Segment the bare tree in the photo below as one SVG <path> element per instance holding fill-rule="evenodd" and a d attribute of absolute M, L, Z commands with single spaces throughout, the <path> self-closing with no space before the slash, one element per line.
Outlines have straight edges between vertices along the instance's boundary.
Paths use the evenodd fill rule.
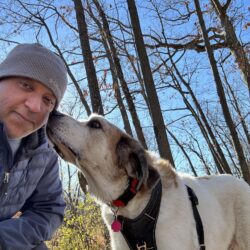
<path fill-rule="evenodd" d="M 93 1 L 97 8 L 103 24 L 103 30 L 105 34 L 107 41 L 109 45 L 113 60 L 116 74 L 119 80 L 124 94 L 128 105 L 129 109 L 135 128 L 138 138 L 144 148 L 147 149 L 147 146 L 145 138 L 143 134 L 142 128 L 136 110 L 133 100 L 126 82 L 124 76 L 120 62 L 114 42 L 110 31 L 108 22 L 106 18 L 106 16 L 98 1 L 95 0 Z"/>
<path fill-rule="evenodd" d="M 119 85 L 119 81 L 118 77 L 116 73 L 114 61 L 112 56 L 111 53 L 105 34 L 103 31 L 103 27 L 101 23 L 93 12 L 91 7 L 88 3 L 88 8 L 89 14 L 93 20 L 94 20 L 98 27 L 102 37 L 102 42 L 105 49 L 110 66 L 111 76 L 112 74 L 113 85 L 113 89 L 115 93 L 115 97 L 117 101 L 118 106 L 123 119 L 125 131 L 132 136 L 133 136 L 132 129 L 130 125 L 129 118 L 127 113 L 126 108 L 123 102 L 122 95 Z"/>
<path fill-rule="evenodd" d="M 224 81 L 227 87 L 229 93 L 228 94 L 231 99 L 232 106 L 233 106 L 238 116 L 239 122 L 239 123 L 236 127 L 240 124 L 241 124 L 244 133 L 247 140 L 248 147 L 250 150 L 250 134 L 246 120 L 246 117 L 250 114 L 250 110 L 246 115 L 244 114 L 243 114 L 239 105 L 239 101 L 230 83 L 229 82 L 226 72 L 225 72 L 223 64 L 220 64 L 223 73 L 224 79 Z"/>
<path fill-rule="evenodd" d="M 179 70 L 177 66 L 177 62 L 175 62 L 173 58 L 176 52 L 171 53 L 170 48 L 171 47 L 167 47 L 168 58 L 172 64 L 171 68 L 167 66 L 166 60 L 163 60 L 161 56 L 159 56 L 162 61 L 161 65 L 165 66 L 168 73 L 172 77 L 175 89 L 180 93 L 187 108 L 189 110 L 196 121 L 204 138 L 205 139 L 212 154 L 216 167 L 220 173 L 226 172 L 230 174 L 232 173 L 230 169 L 229 165 L 221 148 L 212 130 L 200 104 L 191 86 L 191 82 L 186 80 Z M 167 37 L 166 37 L 161 15 L 156 5 L 153 4 L 155 10 L 159 19 L 161 26 L 161 32 L 164 40 L 167 45 L 168 42 Z M 188 96 L 190 96 L 193 102 L 194 108 L 189 100 Z M 183 90 L 181 84 L 184 86 L 187 91 Z M 183 53 L 180 58 L 185 54 Z M 179 61 L 179 59 L 176 60 Z"/>
<path fill-rule="evenodd" d="M 89 89 L 90 93 L 93 112 L 100 114 L 104 114 L 99 87 L 94 64 L 91 50 L 89 41 L 87 24 L 86 23 L 84 9 L 81 0 L 74 0 L 75 9 L 77 21 L 82 52 L 84 58 L 84 62 L 87 76 Z"/>
<path fill-rule="evenodd" d="M 186 158 L 188 162 L 192 172 L 193 172 L 193 175 L 197 177 L 198 176 L 194 166 L 189 156 L 184 147 L 174 134 L 170 131 L 168 129 L 168 132 L 173 139 L 179 147 L 183 153 Z"/>
<path fill-rule="evenodd" d="M 138 120 L 143 126 L 143 135 L 147 140 L 148 149 L 158 150 L 154 140 L 158 137 L 155 133 L 150 133 L 152 128 L 151 124 L 155 125 L 152 114 L 162 115 L 168 119 L 167 133 L 171 138 L 171 146 L 175 156 L 176 166 L 180 162 L 185 166 L 189 166 L 194 175 L 204 171 L 209 174 L 218 173 L 231 173 L 238 177 L 243 176 L 242 165 L 238 156 L 240 152 L 232 136 L 223 114 L 224 112 L 220 103 L 214 82 L 213 74 L 208 74 L 208 62 L 206 53 L 199 53 L 206 51 L 206 45 L 200 28 L 196 20 L 197 16 L 193 2 L 173 0 L 169 1 L 159 1 L 149 0 L 146 5 L 137 5 L 138 13 L 147 11 L 147 25 L 143 26 L 143 38 L 153 80 L 151 84 L 143 74 L 139 50 L 135 51 L 135 37 L 128 19 L 126 5 L 108 5 L 105 1 L 82 1 L 87 25 L 87 36 L 94 68 L 93 74 L 96 76 L 102 103 L 105 108 L 105 115 L 113 118 L 121 113 L 126 131 L 132 135 L 132 123 L 136 127 L 130 111 L 135 110 Z M 35 1 L 8 0 L 0 4 L 0 19 L 2 31 L 0 35 L 0 44 L 2 51 L 2 58 L 9 49 L 9 45 L 21 43 L 20 36 L 28 42 L 39 42 L 49 47 L 64 59 L 70 80 L 67 94 L 61 107 L 66 113 L 83 116 L 85 112 L 90 115 L 93 105 L 88 85 L 94 82 L 87 80 L 84 57 L 80 39 L 80 31 L 76 18 L 75 2 L 45 1 Z M 237 70 L 233 71 L 234 62 L 227 58 L 232 58 L 225 35 L 225 31 L 222 25 L 215 24 L 213 8 L 208 3 L 203 12 L 210 25 L 207 29 L 210 46 L 217 56 L 222 85 L 229 113 L 246 161 L 249 161 L 249 97 L 241 83 Z M 247 41 L 241 43 L 238 33 L 239 22 L 249 19 L 246 12 L 241 11 L 245 3 L 238 1 L 218 1 L 225 10 L 243 49 L 247 50 Z M 155 111 L 155 104 L 145 85 L 155 88 L 156 95 L 159 99 L 160 111 Z M 103 20 L 95 3 L 101 5 L 107 25 Z M 129 93 L 134 106 L 129 106 L 126 93 Z M 159 14 L 153 7 L 153 3 L 159 7 Z M 242 38 L 248 31 L 241 29 Z M 206 83 L 202 81 L 206 74 Z M 119 64 L 115 65 L 116 56 Z M 85 6 L 88 2 L 92 8 Z M 112 42 L 115 50 L 111 50 Z M 197 159 L 202 163 L 197 165 Z M 121 70 L 118 76 L 119 66 Z M 164 146 L 163 151 L 167 152 Z"/>
<path fill-rule="evenodd" d="M 242 72 L 243 78 L 248 87 L 248 88 L 250 92 L 250 64 L 243 46 L 242 45 L 237 36 L 232 22 L 227 14 L 227 11 L 232 1 L 231 0 L 227 0 L 225 4 L 223 5 L 221 4 L 219 0 L 211 0 L 211 2 L 221 22 L 221 24 L 224 30 L 225 35 L 224 35 L 227 46 L 230 50 L 232 54 L 235 58 L 241 72 Z"/>
<path fill-rule="evenodd" d="M 151 114 L 152 114 L 153 126 L 160 154 L 164 158 L 168 159 L 174 167 L 174 162 L 167 135 L 163 117 L 162 114 L 159 101 L 154 84 L 153 77 L 151 71 L 149 62 L 144 43 L 141 30 L 136 6 L 134 0 L 128 0 L 127 2 L 134 34 L 136 47 L 138 52 L 141 67 L 145 86 L 149 102 L 149 106 Z"/>
<path fill-rule="evenodd" d="M 212 70 L 214 78 L 216 85 L 217 91 L 225 120 L 230 131 L 230 132 L 234 145 L 241 168 L 244 179 L 250 184 L 250 173 L 249 168 L 247 162 L 245 158 L 243 149 L 239 139 L 237 131 L 229 110 L 222 83 L 216 63 L 212 48 L 211 48 L 205 24 L 200 6 L 199 1 L 200 0 L 194 0 L 198 17 L 202 32 L 209 60 Z"/>

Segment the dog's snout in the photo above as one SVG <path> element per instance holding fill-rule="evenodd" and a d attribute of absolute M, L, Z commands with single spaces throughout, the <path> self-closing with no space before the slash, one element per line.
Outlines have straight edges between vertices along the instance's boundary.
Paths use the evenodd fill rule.
<path fill-rule="evenodd" d="M 47 125 L 47 128 L 51 128 L 56 126 L 56 125 L 59 121 L 60 120 L 66 116 L 65 114 L 64 116 L 64 114 L 60 112 L 55 110 L 56 111 L 53 111 L 50 113 Z"/>

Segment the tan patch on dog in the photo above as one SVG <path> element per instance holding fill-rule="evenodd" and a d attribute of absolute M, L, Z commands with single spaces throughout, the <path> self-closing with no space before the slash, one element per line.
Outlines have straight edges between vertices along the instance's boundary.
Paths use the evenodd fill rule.
<path fill-rule="evenodd" d="M 177 179 L 177 175 L 173 168 L 171 166 L 169 162 L 169 161 L 162 159 L 158 159 L 160 160 L 157 160 L 155 165 L 157 169 L 161 174 L 162 179 L 166 180 L 164 182 L 163 180 L 164 186 L 164 187 L 168 187 L 173 184 L 176 186 L 174 187 L 178 187 Z"/>

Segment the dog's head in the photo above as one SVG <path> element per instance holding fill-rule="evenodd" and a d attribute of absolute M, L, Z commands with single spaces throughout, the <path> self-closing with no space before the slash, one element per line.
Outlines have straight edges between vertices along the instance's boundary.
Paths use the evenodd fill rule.
<path fill-rule="evenodd" d="M 104 117 L 94 114 L 90 116 L 88 120 L 82 121 L 78 121 L 68 116 L 60 114 L 55 114 L 50 117 L 49 122 L 47 127 L 47 131 L 49 138 L 54 145 L 56 150 L 63 159 L 76 165 L 82 172 L 86 178 L 91 192 L 105 200 L 109 199 L 113 199 L 120 195 L 125 186 L 127 185 L 128 177 L 136 178 L 140 181 L 137 187 L 144 187 L 151 185 L 157 177 L 157 173 L 150 166 L 146 152 L 140 144 L 140 143 L 114 125 L 108 122 Z M 103 189 L 109 188 L 109 197 L 103 197 L 108 190 Z M 150 171 L 150 180 L 148 177 Z"/>

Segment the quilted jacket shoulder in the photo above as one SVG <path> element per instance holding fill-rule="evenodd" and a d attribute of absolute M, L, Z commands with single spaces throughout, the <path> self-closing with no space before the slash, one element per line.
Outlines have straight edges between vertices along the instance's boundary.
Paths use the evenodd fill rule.
<path fill-rule="evenodd" d="M 12 153 L 5 135 L 2 124 L 0 124 L 0 244 L 4 246 L 4 249 L 31 249 L 45 240 L 49 239 L 54 231 L 62 222 L 64 212 L 65 204 L 62 198 L 62 187 L 59 178 L 59 172 L 56 154 L 48 144 L 45 134 L 45 129 L 43 128 L 23 140 L 15 159 L 13 159 Z M 18 219 L 10 219 L 18 211 L 22 211 L 23 215 Z M 12 239 L 10 235 L 14 235 Z"/>

